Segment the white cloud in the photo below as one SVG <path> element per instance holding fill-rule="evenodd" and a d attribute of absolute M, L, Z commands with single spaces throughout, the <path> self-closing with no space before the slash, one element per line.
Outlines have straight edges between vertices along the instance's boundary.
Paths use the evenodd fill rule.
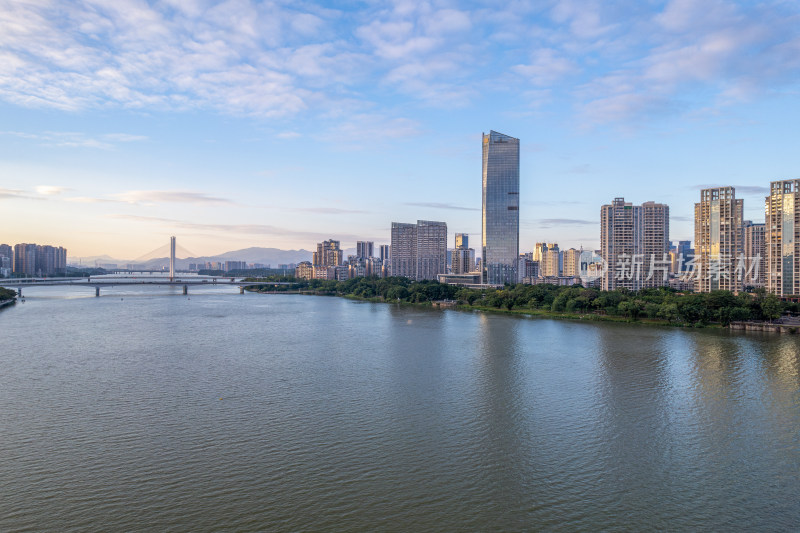
<path fill-rule="evenodd" d="M 51 146 L 73 148 L 92 148 L 108 150 L 114 148 L 114 143 L 133 142 L 148 140 L 146 136 L 121 133 L 102 134 L 96 137 L 93 137 L 81 132 L 48 131 L 36 133 L 13 131 L 0 131 L 0 135 L 6 135 L 36 141 L 45 146 Z"/>
<path fill-rule="evenodd" d="M 778 0 L 743 4 L 727 0 L 620 3 L 591 0 L 553 0 L 543 3 L 520 2 L 470 7 L 448 2 L 380 1 L 346 6 L 350 9 L 329 9 L 315 4 L 229 0 L 217 3 L 206 0 L 116 1 L 89 0 L 20 2 L 0 0 L 0 99 L 17 105 L 75 111 L 100 108 L 175 110 L 212 109 L 220 113 L 280 119 L 307 112 L 323 119 L 332 112 L 395 114 L 379 105 L 400 95 L 408 101 L 445 108 L 468 105 L 484 95 L 525 94 L 540 88 L 556 89 L 552 101 L 570 97 L 589 120 L 626 120 L 643 109 L 651 114 L 681 106 L 678 95 L 693 91 L 702 93 L 700 106 L 727 105 L 795 84 L 800 73 L 800 16 L 797 4 Z M 62 145 L 107 148 L 114 143 L 140 139 L 86 137 L 61 140 Z M 552 102 L 549 98 L 536 100 L 539 108 Z"/>
<path fill-rule="evenodd" d="M 574 92 L 580 110 L 590 123 L 637 121 L 666 113 L 689 112 L 698 107 L 717 107 L 739 102 L 776 89 L 783 84 L 796 82 L 800 71 L 800 19 L 797 10 L 779 2 L 755 4 L 750 6 L 717 0 L 702 3 L 685 0 L 671 0 L 659 13 L 643 15 L 629 23 L 630 29 L 623 35 L 615 35 L 614 24 L 609 34 L 603 34 L 609 53 L 599 49 L 592 52 L 599 57 L 593 72 Z"/>
<path fill-rule="evenodd" d="M 170 191 L 148 190 L 135 190 L 113 195 L 117 200 L 133 204 L 185 203 L 194 204 L 235 205 L 235 202 L 224 198 L 211 196 L 203 193 L 192 191 Z"/>
<path fill-rule="evenodd" d="M 0 188 L 0 199 L 6 199 L 21 198 L 25 197 L 25 192 L 21 190 L 16 189 Z"/>
<path fill-rule="evenodd" d="M 43 0 L 37 3 L 24 4 L 8 2 L 0 8 L 0 85 L 0 98 L 25 106 L 42 106 L 70 110 L 109 106 L 185 109 L 195 107 L 213 108 L 226 113 L 265 116 L 285 116 L 307 109 L 310 101 L 332 95 L 317 96 L 314 89 L 300 85 L 294 77 L 296 64 L 306 64 L 305 74 L 322 79 L 338 71 L 344 76 L 342 62 L 353 62 L 353 54 L 346 50 L 328 47 L 317 52 L 315 58 L 317 69 L 309 69 L 308 61 L 286 52 L 286 42 L 319 34 L 328 22 L 318 15 L 298 12 L 280 5 L 234 0 L 211 6 L 196 2 L 186 3 L 173 2 L 150 4 L 133 0 L 108 3 L 91 0 L 66 3 Z"/>
<path fill-rule="evenodd" d="M 64 200 L 68 202 L 79 203 L 85 203 L 89 204 L 98 203 L 118 203 L 122 201 L 108 198 L 86 197 L 69 197 Z"/>
<path fill-rule="evenodd" d="M 102 137 L 110 141 L 125 142 L 133 142 L 144 141 L 148 139 L 148 136 L 130 134 L 122 133 L 114 133 L 110 134 L 107 134 Z"/>
<path fill-rule="evenodd" d="M 570 31 L 576 37 L 584 39 L 594 39 L 613 30 L 616 24 L 604 22 L 603 17 L 605 4 L 597 1 L 559 0 L 552 9 L 553 19 L 559 23 L 569 24 Z"/>
<path fill-rule="evenodd" d="M 420 134 L 420 125 L 416 121 L 400 117 L 390 117 L 379 114 L 362 113 L 348 117 L 320 136 L 321 139 L 361 150 L 368 143 L 373 143 L 393 139 L 399 139 L 414 136 Z"/>
<path fill-rule="evenodd" d="M 528 64 L 515 65 L 512 69 L 519 74 L 528 77 L 533 84 L 543 86 L 550 85 L 558 81 L 565 76 L 576 71 L 577 67 L 574 62 L 568 59 L 553 49 L 544 48 L 532 52 L 532 61 Z"/>
<path fill-rule="evenodd" d="M 49 196 L 58 195 L 64 192 L 70 190 L 66 187 L 58 186 L 41 185 L 36 187 L 36 192 L 41 195 Z"/>

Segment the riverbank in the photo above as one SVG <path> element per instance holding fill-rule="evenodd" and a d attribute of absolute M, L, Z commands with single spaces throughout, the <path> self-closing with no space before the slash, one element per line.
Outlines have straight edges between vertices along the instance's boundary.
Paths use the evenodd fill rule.
<path fill-rule="evenodd" d="M 459 305 L 454 309 L 465 311 L 476 311 L 520 316 L 528 318 L 537 318 L 561 320 L 602 322 L 609 322 L 645 326 L 663 326 L 689 328 L 724 328 L 719 324 L 691 324 L 667 321 L 660 319 L 641 318 L 633 319 L 624 317 L 589 313 L 577 313 L 555 312 L 537 309 L 500 309 L 488 307 Z"/>
<path fill-rule="evenodd" d="M 770 323 L 786 315 L 800 316 L 800 303 L 782 300 L 762 289 L 736 294 L 723 290 L 706 293 L 687 293 L 664 287 L 644 289 L 633 291 L 622 289 L 607 291 L 575 285 L 570 287 L 547 284 L 530 285 L 518 284 L 495 288 L 471 288 L 448 285 L 429 280 L 416 281 L 400 277 L 378 278 L 356 278 L 340 281 L 282 277 L 262 280 L 250 279 L 246 281 L 266 282 L 260 289 L 271 291 L 285 289 L 307 293 L 353 297 L 367 301 L 385 301 L 453 308 L 461 306 L 466 309 L 537 316 L 558 319 L 608 321 L 678 327 L 726 327 L 733 322 Z M 274 281 L 291 282 L 290 286 L 275 287 L 267 284 Z"/>
<path fill-rule="evenodd" d="M 540 309 L 520 308 L 505 309 L 486 306 L 480 306 L 460 304 L 446 307 L 450 309 L 463 312 L 477 312 L 518 316 L 522 318 L 535 318 L 576 321 L 609 322 L 641 326 L 647 326 L 726 329 L 723 325 L 715 323 L 703 324 L 693 324 L 682 322 L 673 322 L 656 318 L 633 318 L 592 313 L 578 313 L 554 312 Z M 360 302 L 381 303 L 405 306 L 434 308 L 436 302 L 427 301 L 423 302 L 414 302 L 390 300 L 380 297 L 363 297 L 351 294 L 339 294 L 329 291 L 318 291 L 310 290 L 288 291 L 260 290 L 255 287 L 248 287 L 248 291 L 266 294 L 290 294 L 339 297 Z"/>
<path fill-rule="evenodd" d="M 6 306 L 11 305 L 16 303 L 16 299 L 11 299 L 7 300 L 0 300 L 0 308 L 2 308 Z"/>

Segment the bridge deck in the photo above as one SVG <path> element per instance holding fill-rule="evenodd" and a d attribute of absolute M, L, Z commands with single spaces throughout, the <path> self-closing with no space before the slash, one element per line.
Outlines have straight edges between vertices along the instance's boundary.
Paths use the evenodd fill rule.
<path fill-rule="evenodd" d="M 42 281 L 25 281 L 21 282 L 17 281 L 0 281 L 0 286 L 18 288 L 22 287 L 61 286 L 82 286 L 93 287 L 137 285 L 198 286 L 231 285 L 238 286 L 267 285 L 291 285 L 291 282 L 244 281 L 217 280 L 213 281 L 209 280 L 205 281 L 197 280 L 135 280 L 128 278 L 117 278 L 106 281 L 88 281 L 84 279 L 82 280 L 62 280 L 56 281 L 52 280 Z"/>

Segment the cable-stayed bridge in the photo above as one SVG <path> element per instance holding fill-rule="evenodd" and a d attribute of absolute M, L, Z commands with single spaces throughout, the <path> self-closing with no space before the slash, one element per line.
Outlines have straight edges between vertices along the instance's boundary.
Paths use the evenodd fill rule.
<path fill-rule="evenodd" d="M 152 271 L 133 271 L 128 275 L 115 274 L 91 277 L 55 278 L 13 278 L 0 282 L 1 286 L 17 289 L 18 295 L 22 297 L 22 288 L 27 287 L 68 286 L 90 287 L 95 289 L 95 296 L 100 296 L 100 288 L 141 286 L 145 285 L 154 286 L 175 286 L 182 287 L 182 294 L 187 295 L 189 286 L 211 286 L 226 285 L 239 286 L 240 294 L 244 294 L 245 287 L 256 285 L 292 285 L 288 282 L 246 282 L 233 277 L 201 276 L 194 275 L 180 277 L 175 274 L 175 259 L 178 251 L 189 252 L 176 246 L 176 238 L 171 236 L 169 244 L 158 248 L 142 257 L 168 250 L 170 269 L 168 275 L 160 276 L 137 276 L 133 274 Z M 153 257 L 163 257 L 154 254 Z"/>
<path fill-rule="evenodd" d="M 189 286 L 196 286 L 208 287 L 215 286 L 238 286 L 241 294 L 243 294 L 245 287 L 257 285 L 291 285 L 291 282 L 247 282 L 233 278 L 215 278 L 208 276 L 194 276 L 184 279 L 172 279 L 149 276 L 144 278 L 132 276 L 102 276 L 91 278 L 29 278 L 11 279 L 0 283 L 4 287 L 17 289 L 18 296 L 23 297 L 23 288 L 32 287 L 65 286 L 86 287 L 95 289 L 95 295 L 99 297 L 101 288 L 146 286 L 172 286 L 181 287 L 184 295 L 188 294 Z"/>
<path fill-rule="evenodd" d="M 170 243 L 165 244 L 131 261 L 134 264 L 145 263 L 153 259 L 158 259 L 167 257 L 184 259 L 192 257 L 197 257 L 197 255 L 176 243 L 175 250 L 171 250 L 172 241 L 176 237 L 170 237 Z"/>

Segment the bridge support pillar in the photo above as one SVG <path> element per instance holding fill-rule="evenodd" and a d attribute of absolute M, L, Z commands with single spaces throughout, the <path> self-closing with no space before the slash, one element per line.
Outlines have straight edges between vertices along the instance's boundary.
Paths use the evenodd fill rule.
<path fill-rule="evenodd" d="M 21 287 L 19 287 L 17 293 L 18 293 L 18 297 L 22 297 L 22 291 Z"/>
<path fill-rule="evenodd" d="M 98 286 L 95 287 L 96 292 L 95 296 L 98 297 L 100 296 L 100 287 Z"/>
<path fill-rule="evenodd" d="M 240 292 L 240 294 L 244 294 L 245 287 L 244 286 L 240 286 L 239 288 Z"/>
<path fill-rule="evenodd" d="M 183 295 L 187 295 L 188 293 L 188 285 L 183 285 Z"/>

